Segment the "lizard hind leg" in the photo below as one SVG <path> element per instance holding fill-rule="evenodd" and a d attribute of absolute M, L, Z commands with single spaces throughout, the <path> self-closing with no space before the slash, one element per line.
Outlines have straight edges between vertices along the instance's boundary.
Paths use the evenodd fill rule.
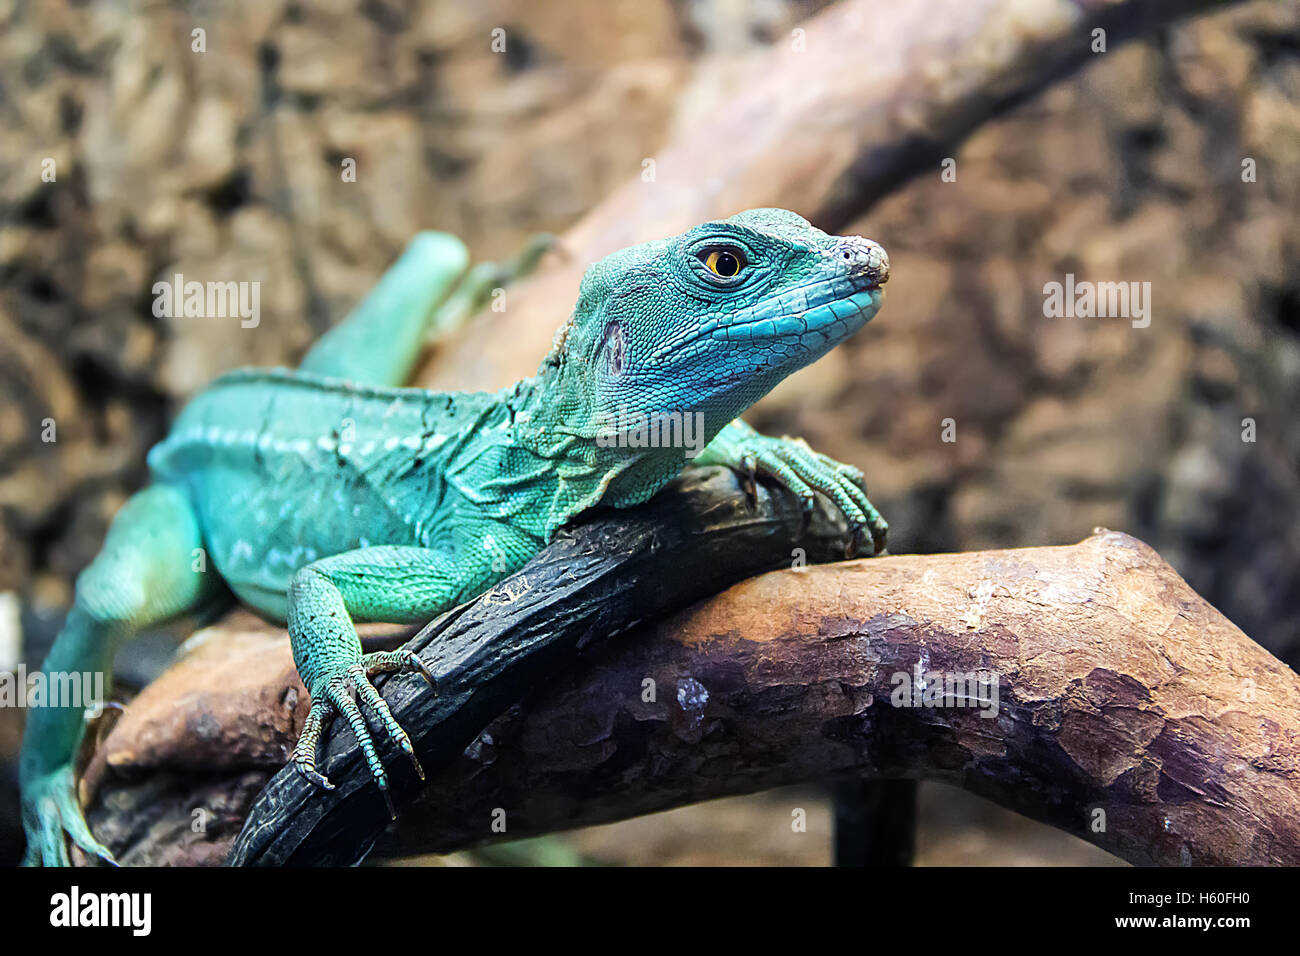
<path fill-rule="evenodd" d="M 320 338 L 301 361 L 302 370 L 364 384 L 387 386 L 404 386 L 421 354 L 430 325 L 434 323 L 439 306 L 463 274 L 468 263 L 468 251 L 458 238 L 448 233 L 424 232 L 418 234 L 365 298 L 344 320 Z"/>
<path fill-rule="evenodd" d="M 431 324 L 431 341 L 435 342 L 453 335 L 472 317 L 492 303 L 495 307 L 498 294 L 510 285 L 527 277 L 533 273 L 545 255 L 553 250 L 565 254 L 558 238 L 550 233 L 540 233 L 533 236 L 513 258 L 500 262 L 480 262 L 472 267 L 457 286 L 455 291 L 438 310 Z"/>
<path fill-rule="evenodd" d="M 498 290 L 529 275 L 549 251 L 560 248 L 556 237 L 549 234 L 535 234 L 516 256 L 504 262 L 481 262 L 468 269 L 469 253 L 456 236 L 432 231 L 419 233 L 364 300 L 344 320 L 319 339 L 299 366 L 306 371 L 372 385 L 399 386 L 406 384 L 424 346 L 449 337 L 492 300 Z"/>
<path fill-rule="evenodd" d="M 84 732 L 84 708 L 104 701 L 69 700 L 53 693 L 54 688 L 84 686 L 84 678 L 101 676 L 105 691 L 110 684 L 113 658 L 122 641 L 138 631 L 195 608 L 223 593 L 216 570 L 208 570 L 198 520 L 185 495 L 176 488 L 158 484 L 134 495 L 115 517 L 101 551 L 77 579 L 75 602 L 41 669 L 51 698 L 30 709 L 20 759 L 23 822 L 28 842 L 25 864 L 68 865 L 67 836 L 88 853 L 112 861 L 111 853 L 96 839 L 85 820 L 76 792 L 74 758 Z"/>

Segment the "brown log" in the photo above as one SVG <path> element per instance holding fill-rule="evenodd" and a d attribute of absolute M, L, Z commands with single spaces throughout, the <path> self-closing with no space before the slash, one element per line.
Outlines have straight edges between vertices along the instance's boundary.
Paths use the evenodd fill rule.
<path fill-rule="evenodd" d="M 489 728 L 486 741 L 421 796 L 379 852 L 446 851 L 487 837 L 491 809 L 506 808 L 511 837 L 624 818 L 677 805 L 819 779 L 834 773 L 947 780 L 1028 816 L 1057 826 L 1136 864 L 1293 865 L 1300 863 L 1300 677 L 1249 639 L 1198 595 L 1149 547 L 1128 535 L 1106 532 L 1074 546 L 855 561 L 764 575 L 646 630 L 634 640 L 598 649 L 589 663 L 545 690 L 524 711 Z M 898 707 L 891 699 L 917 664 L 942 675 L 987 670 L 997 675 L 997 717 L 980 716 L 993 707 Z M 641 699 L 645 679 L 655 680 L 657 702 Z"/>
<path fill-rule="evenodd" d="M 493 839 L 493 810 L 505 810 L 508 838 L 618 819 L 702 800 L 850 773 L 870 778 L 934 778 L 954 783 L 1141 864 L 1298 864 L 1300 856 L 1300 677 L 1255 644 L 1190 589 L 1152 549 L 1127 535 L 1106 532 L 1073 546 L 865 560 L 769 573 L 602 646 L 489 726 L 458 761 L 438 776 L 376 848 L 381 856 L 446 851 Z M 136 852 L 156 862 L 219 863 L 255 790 L 285 758 L 297 721 L 284 718 L 301 692 L 281 633 L 253 626 L 204 646 L 155 683 L 114 730 L 103 751 L 113 768 L 101 785 L 94 822 L 134 820 Z M 900 674 L 913 674 L 918 661 L 929 672 L 996 674 L 996 717 L 981 716 L 990 706 L 895 707 Z M 195 807 L 212 814 L 206 833 L 191 832 Z M 149 807 L 147 823 L 132 813 Z"/>
<path fill-rule="evenodd" d="M 940 163 L 977 127 L 1103 54 L 1093 52 L 1093 29 L 1106 30 L 1106 50 L 1206 8 L 1227 6 L 1236 0 L 1040 0 L 1030 3 L 1001 0 L 844 0 L 799 25 L 803 35 L 779 39 L 699 124 L 686 128 L 654 156 L 653 181 L 645 181 L 642 170 L 563 235 L 564 260 L 557 257 L 533 279 L 509 291 L 509 309 L 482 314 L 450 347 L 440 350 L 419 377 L 420 383 L 454 389 L 496 389 L 534 373 L 557 327 L 569 315 L 581 275 L 590 263 L 630 244 L 677 234 L 699 223 L 761 205 L 789 208 L 831 232 L 843 227 L 908 178 L 940 174 Z"/>

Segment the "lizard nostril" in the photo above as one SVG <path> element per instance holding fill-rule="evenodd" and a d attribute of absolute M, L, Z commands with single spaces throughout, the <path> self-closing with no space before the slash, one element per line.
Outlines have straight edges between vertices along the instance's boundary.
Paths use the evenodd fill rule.
<path fill-rule="evenodd" d="M 840 257 L 846 263 L 850 276 L 869 279 L 876 285 L 883 285 L 889 279 L 889 267 L 888 258 L 883 248 L 876 243 L 860 237 L 844 237 L 839 244 Z"/>

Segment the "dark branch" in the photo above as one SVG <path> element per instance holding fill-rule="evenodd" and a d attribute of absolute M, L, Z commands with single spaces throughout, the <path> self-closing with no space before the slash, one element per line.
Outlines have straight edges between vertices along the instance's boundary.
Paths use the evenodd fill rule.
<path fill-rule="evenodd" d="M 1195 593 L 1150 548 L 1124 534 L 1102 533 L 1076 546 L 946 555 L 889 557 L 782 571 L 753 578 L 669 618 L 658 619 L 670 596 L 689 597 L 716 588 L 719 567 L 738 574 L 781 561 L 800 525 L 795 503 L 763 493 L 751 512 L 728 474 L 712 471 L 641 512 L 608 517 L 565 538 L 520 580 L 440 623 L 423 639 L 447 689 L 435 699 L 417 678 L 395 679 L 384 689 L 435 775 L 420 795 L 398 754 L 388 755 L 404 817 L 384 835 L 384 809 L 345 729 L 332 737 L 327 766 L 341 792 L 321 795 L 282 770 L 258 802 L 234 855 L 241 862 L 319 862 L 356 860 L 373 839 L 384 856 L 436 852 L 635 816 L 701 800 L 846 775 L 870 779 L 944 779 L 1071 832 L 1137 864 L 1300 864 L 1300 677 L 1249 639 Z M 256 636 L 234 630 L 194 652 L 142 694 L 102 746 L 92 823 L 125 862 L 220 863 L 260 783 L 282 764 L 300 725 L 303 700 L 281 634 L 267 627 Z M 900 674 L 913 679 L 918 663 L 931 677 L 986 671 L 994 676 L 998 707 L 895 707 Z M 805 540 L 810 556 L 830 556 L 841 543 L 821 515 Z M 578 654 L 641 615 L 647 623 Z M 205 833 L 190 832 L 196 806 L 212 816 Z M 505 812 L 505 834 L 492 830 L 497 809 Z"/>
<path fill-rule="evenodd" d="M 573 664 L 580 650 L 595 641 L 624 632 L 640 620 L 658 618 L 750 575 L 791 562 L 792 543 L 818 562 L 844 556 L 843 526 L 823 511 L 808 522 L 792 496 L 761 487 L 751 508 L 727 469 L 694 470 L 642 509 L 605 513 L 561 535 L 528 565 L 475 600 L 432 623 L 411 642 L 439 679 L 436 694 L 416 675 L 393 676 L 380 685 L 398 721 L 409 731 L 426 771 L 436 772 L 457 758 L 489 722 L 537 686 Z M 275 776 L 254 806 L 229 858 L 235 864 L 351 863 L 361 858 L 386 823 L 383 803 L 351 734 L 334 732 L 322 768 L 337 789 L 321 792 L 288 767 Z M 419 793 L 418 779 L 399 757 L 389 754 L 394 801 L 402 807 Z"/>
<path fill-rule="evenodd" d="M 629 639 L 603 646 L 512 714 L 492 724 L 480 742 L 425 792 L 378 849 L 388 855 L 446 851 L 489 839 L 492 808 L 506 810 L 509 838 L 616 820 L 689 803 L 841 775 L 887 780 L 928 778 L 948 781 L 1072 833 L 1136 864 L 1295 865 L 1300 862 L 1300 677 L 1249 639 L 1199 596 L 1149 547 L 1121 533 L 1103 533 L 1074 546 L 946 555 L 889 557 L 772 573 L 740 584 Z M 902 707 L 893 699 L 919 665 L 936 681 L 983 670 L 996 676 L 997 706 Z M 645 678 L 655 681 L 656 700 L 642 699 Z"/>

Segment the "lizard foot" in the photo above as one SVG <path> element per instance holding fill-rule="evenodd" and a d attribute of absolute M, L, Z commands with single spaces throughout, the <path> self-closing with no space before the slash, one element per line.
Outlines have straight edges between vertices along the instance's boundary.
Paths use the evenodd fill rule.
<path fill-rule="evenodd" d="M 745 476 L 751 495 L 754 476 L 763 475 L 774 479 L 802 498 L 805 513 L 810 516 L 815 506 L 814 492 L 819 492 L 831 499 L 847 520 L 851 534 L 845 553 L 846 558 L 861 553 L 866 536 L 870 536 L 873 556 L 885 551 L 888 527 L 887 523 L 867 497 L 863 474 L 858 468 L 837 461 L 811 449 L 803 439 L 775 438 L 753 433 L 743 443 L 738 456 L 738 470 Z"/>
<path fill-rule="evenodd" d="M 333 784 L 316 768 L 316 755 L 321 734 L 326 722 L 337 715 L 346 719 L 361 749 L 376 783 L 384 797 L 391 817 L 395 820 L 397 815 L 390 793 L 387 776 L 360 708 L 352 693 L 374 714 L 389 738 L 407 755 L 420 779 L 426 779 L 408 734 L 395 720 L 387 703 L 370 681 L 376 674 L 417 669 L 431 685 L 436 686 L 431 672 L 414 651 L 402 650 L 366 654 L 357 662 L 326 675 L 312 694 L 312 704 L 292 758 L 295 768 L 312 783 L 325 789 L 334 789 Z"/>
<path fill-rule="evenodd" d="M 23 825 L 27 840 L 27 849 L 22 862 L 24 866 L 71 866 L 66 841 L 68 837 L 88 854 L 94 855 L 113 865 L 117 865 L 112 853 L 95 838 L 86 821 L 77 796 L 74 771 L 69 763 L 24 785 L 21 812 Z"/>

